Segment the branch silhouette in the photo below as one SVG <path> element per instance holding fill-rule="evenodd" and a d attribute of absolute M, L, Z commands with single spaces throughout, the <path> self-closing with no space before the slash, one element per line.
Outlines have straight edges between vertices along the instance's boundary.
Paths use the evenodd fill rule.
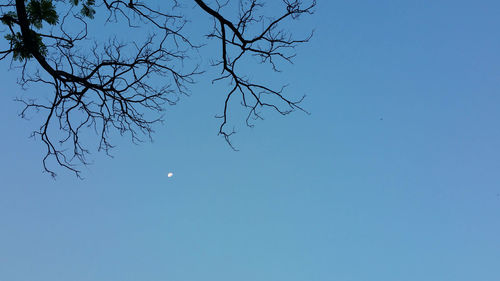
<path fill-rule="evenodd" d="M 47 84 L 53 91 L 51 99 L 44 103 L 34 99 L 17 99 L 25 105 L 20 115 L 25 118 L 30 111 L 44 112 L 44 119 L 39 129 L 33 132 L 33 137 L 39 137 L 46 147 L 46 153 L 42 161 L 44 169 L 55 178 L 56 174 L 49 162 L 54 160 L 59 165 L 73 172 L 76 176 L 81 177 L 79 166 L 89 164 L 88 156 L 90 152 L 85 143 L 82 131 L 91 128 L 98 136 L 98 150 L 108 154 L 113 146 L 110 141 L 111 131 L 116 131 L 123 135 L 129 134 L 133 143 L 142 142 L 144 137 L 151 139 L 154 124 L 162 121 L 162 112 L 167 104 L 175 105 L 180 95 L 188 94 L 188 85 L 194 83 L 196 76 L 203 73 L 196 64 L 187 71 L 181 66 L 190 58 L 188 53 L 203 46 L 192 43 L 184 28 L 189 19 L 175 12 L 179 5 L 175 0 L 167 11 L 152 8 L 149 4 L 137 1 L 103 1 L 99 5 L 92 0 L 82 1 L 18 0 L 0 1 L 0 19 L 6 27 L 5 31 L 8 48 L 0 51 L 0 60 L 10 57 L 19 64 L 21 86 L 26 87 L 32 83 Z M 236 95 L 240 95 L 243 107 L 248 110 L 246 125 L 253 126 L 250 119 L 262 119 L 259 109 L 268 108 L 285 115 L 297 109 L 306 112 L 300 105 L 302 98 L 293 102 L 282 93 L 285 88 L 275 89 L 248 78 L 238 67 L 247 56 L 259 58 L 260 63 L 269 64 L 272 70 L 278 71 L 278 61 L 291 62 L 295 56 L 294 49 L 298 44 L 308 42 L 312 33 L 300 39 L 281 27 L 288 20 L 293 20 L 304 14 L 312 14 L 315 1 L 305 5 L 300 1 L 283 0 L 284 12 L 271 19 L 258 14 L 264 8 L 264 3 L 253 0 L 239 2 L 237 19 L 232 21 L 223 12 L 228 3 L 194 0 L 194 4 L 213 20 L 214 26 L 206 38 L 220 41 L 221 51 L 213 66 L 221 68 L 220 74 L 213 82 L 227 80 L 231 85 L 227 92 L 222 112 L 219 133 L 234 150 L 230 137 L 235 131 L 227 129 L 230 101 Z M 127 28 L 150 26 L 154 33 L 141 43 L 126 44 L 110 37 L 106 42 L 95 41 L 91 46 L 88 25 L 98 11 L 107 13 L 106 22 L 125 24 Z M 158 87 L 153 81 L 170 81 Z M 79 13 L 74 12 L 75 7 L 81 8 Z M 50 26 L 58 28 L 44 28 L 44 24 Z"/>

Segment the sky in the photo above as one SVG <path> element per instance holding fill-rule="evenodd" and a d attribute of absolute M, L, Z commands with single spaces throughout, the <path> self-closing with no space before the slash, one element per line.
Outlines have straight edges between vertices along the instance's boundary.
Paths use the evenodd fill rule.
<path fill-rule="evenodd" d="M 60 169 L 55 181 L 42 168 L 41 161 L 44 151 L 41 143 L 27 137 L 39 123 L 18 118 L 21 106 L 12 100 L 17 96 L 48 94 L 35 86 L 24 91 L 15 83 L 19 73 L 8 69 L 8 62 L 1 62 L 0 143 L 0 280 L 12 281 L 95 280 L 118 281 L 208 281 L 275 281 L 362 281 L 366 280 L 405 281 L 471 280 L 496 281 L 500 275 L 500 84 L 500 17 L 500 1 L 325 1 L 319 0 L 315 15 L 300 20 L 296 32 L 316 29 L 311 42 L 298 48 L 294 65 L 284 65 L 276 81 L 289 81 L 288 93 L 290 97 L 308 96 L 302 104 L 311 114 L 296 112 L 285 117 L 268 111 L 254 128 L 239 127 L 233 141 L 240 151 L 232 151 L 217 133 L 219 122 L 214 116 L 221 113 L 226 87 L 212 84 L 210 71 L 191 87 L 191 96 L 182 98 L 179 104 L 167 108 L 165 125 L 157 126 L 153 142 L 134 145 L 126 138 L 116 138 L 112 159 L 96 152 L 92 156 L 94 164 L 83 168 L 84 181 Z M 208 46 L 207 52 L 218 52 L 217 48 Z"/>

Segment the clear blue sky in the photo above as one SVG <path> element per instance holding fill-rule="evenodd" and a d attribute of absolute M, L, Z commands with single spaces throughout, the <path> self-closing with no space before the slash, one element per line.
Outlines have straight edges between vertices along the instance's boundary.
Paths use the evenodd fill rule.
<path fill-rule="evenodd" d="M 61 170 L 56 182 L 42 172 L 43 145 L 28 138 L 29 133 L 39 124 L 17 118 L 21 106 L 11 100 L 16 96 L 46 94 L 34 87 L 23 93 L 15 83 L 17 72 L 8 70 L 2 62 L 0 117 L 2 155 L 0 161 L 0 281 L 97 281 L 235 281 L 330 281 L 443 281 L 500 281 L 500 1 L 320 1 L 314 16 L 303 19 L 304 30 L 316 28 L 316 35 L 310 44 L 300 47 L 295 64 L 285 68 L 279 79 L 290 82 L 289 96 L 309 95 L 303 105 L 313 114 L 294 113 L 286 118 L 266 111 L 265 120 L 252 129 L 241 127 L 234 140 L 240 150 L 234 153 L 217 134 L 218 121 L 212 117 L 220 112 L 224 95 L 224 85 L 213 86 L 203 77 L 192 88 L 192 95 L 167 111 L 165 126 L 156 127 L 155 141 L 138 146 L 130 144 L 127 139 L 115 139 L 114 159 L 94 154 L 95 163 L 84 170 L 84 182 Z M 169 171 L 174 172 L 174 178 L 166 178 Z"/>

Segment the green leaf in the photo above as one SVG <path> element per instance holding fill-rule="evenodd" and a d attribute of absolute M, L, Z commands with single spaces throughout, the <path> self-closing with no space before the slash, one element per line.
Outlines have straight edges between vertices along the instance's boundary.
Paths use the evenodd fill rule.
<path fill-rule="evenodd" d="M 87 0 L 85 1 L 81 1 L 83 2 L 81 11 L 81 14 L 89 18 L 93 19 L 96 11 L 93 7 L 95 4 L 95 0 Z M 76 6 L 81 2 L 78 0 L 70 0 L 70 2 L 72 5 Z"/>
<path fill-rule="evenodd" d="M 95 11 L 92 6 L 94 6 L 95 2 L 94 0 L 87 0 L 83 5 L 81 12 L 83 15 L 88 17 L 92 19 L 93 17 L 94 19 Z"/>
<path fill-rule="evenodd" d="M 25 43 L 20 32 L 13 34 L 8 34 L 4 37 L 8 40 L 12 47 L 13 51 L 13 59 L 16 60 L 21 61 L 29 59 L 33 57 L 32 53 L 28 46 Z M 31 30 L 31 35 L 34 41 L 35 46 L 39 53 L 45 56 L 47 53 L 47 49 L 42 40 L 41 36 L 35 32 Z"/>
<path fill-rule="evenodd" d="M 54 6 L 50 0 L 31 0 L 27 6 L 27 10 L 28 18 L 30 22 L 34 27 L 39 29 L 42 28 L 42 21 L 44 21 L 51 25 L 55 25 L 58 21 L 58 15 L 56 11 Z"/>

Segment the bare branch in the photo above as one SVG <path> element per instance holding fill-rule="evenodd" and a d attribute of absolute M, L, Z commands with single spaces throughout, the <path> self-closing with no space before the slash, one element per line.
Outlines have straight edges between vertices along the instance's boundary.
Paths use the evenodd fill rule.
<path fill-rule="evenodd" d="M 259 57 L 262 63 L 269 63 L 274 71 L 279 71 L 276 60 L 278 59 L 291 63 L 296 54 L 291 52 L 298 44 L 308 42 L 312 36 L 312 34 L 300 39 L 295 39 L 288 32 L 279 29 L 279 25 L 287 19 L 297 19 L 300 15 L 313 13 L 316 2 L 312 1 L 309 5 L 305 6 L 299 1 L 284 0 L 285 12 L 280 16 L 267 22 L 263 16 L 257 16 L 257 10 L 265 5 L 255 0 L 240 2 L 239 21 L 232 22 L 222 15 L 220 4 L 216 10 L 211 8 L 203 0 L 195 0 L 199 7 L 213 17 L 217 23 L 208 37 L 220 40 L 221 44 L 221 60 L 213 65 L 222 65 L 222 71 L 220 76 L 212 81 L 229 80 L 233 87 L 227 95 L 224 106 L 223 115 L 219 117 L 223 120 L 218 132 L 228 143 L 233 148 L 229 138 L 235 130 L 227 131 L 225 127 L 228 119 L 228 104 L 234 93 L 239 93 L 242 99 L 242 105 L 248 109 L 248 115 L 246 119 L 247 126 L 253 127 L 249 119 L 263 119 L 258 112 L 259 108 L 268 107 L 283 115 L 288 114 L 295 110 L 300 110 L 306 112 L 299 104 L 304 98 L 294 101 L 288 99 L 282 93 L 284 87 L 279 90 L 274 90 L 264 85 L 250 81 L 237 71 L 237 64 L 246 55 Z M 262 31 L 252 35 L 247 35 L 249 25 L 263 24 Z M 266 96 L 276 97 L 284 105 L 281 105 L 266 101 Z M 229 53 L 228 46 L 237 47 L 235 51 Z"/>

